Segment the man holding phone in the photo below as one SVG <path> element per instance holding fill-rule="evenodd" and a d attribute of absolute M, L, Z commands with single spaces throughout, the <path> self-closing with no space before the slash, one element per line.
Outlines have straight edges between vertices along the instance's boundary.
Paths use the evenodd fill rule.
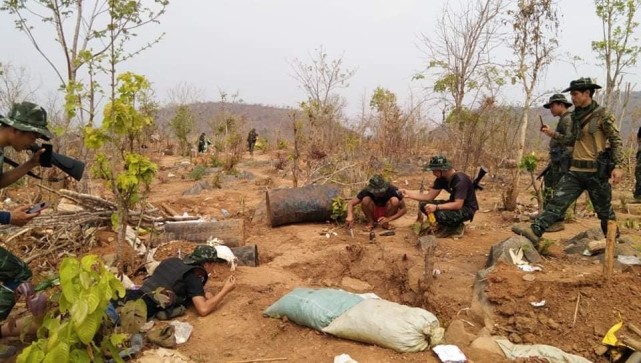
<path fill-rule="evenodd" d="M 34 152 L 32 157 L 26 162 L 11 170 L 4 172 L 2 167 L 4 163 L 4 147 L 11 147 L 18 152 L 26 150 L 39 139 L 48 140 L 53 136 L 47 127 L 46 111 L 41 107 L 29 102 L 23 102 L 18 104 L 14 104 L 7 117 L 0 116 L 0 189 L 13 184 L 40 163 L 41 156 L 45 152 L 44 148 Z M 29 281 L 32 275 L 29 266 L 13 254 L 0 246 L 0 321 L 4 321 L 8 317 L 18 298 L 24 296 L 29 310 L 37 317 L 45 311 L 47 300 L 46 295 L 40 293 L 36 294 Z M 36 206 L 24 205 L 11 211 L 0 211 L 0 224 L 9 224 L 17 226 L 23 226 L 40 214 L 40 210 L 47 205 L 42 203 Z M 0 325 L 0 338 L 7 336 L 18 336 L 29 323 L 27 319 L 8 322 Z M 12 356 L 16 351 L 16 347 L 6 346 L 0 347 L 0 360 Z"/>
<path fill-rule="evenodd" d="M 547 125 L 542 124 L 540 131 L 550 137 L 549 150 L 550 157 L 547 170 L 544 175 L 544 206 L 550 202 L 560 180 L 563 175 L 568 172 L 570 166 L 575 138 L 572 132 L 573 128 L 572 113 L 568 110 L 572 105 L 563 94 L 555 94 L 550 97 L 548 102 L 542 106 L 550 111 L 552 115 L 559 118 L 559 122 L 554 130 Z M 547 227 L 546 232 L 556 232 L 564 229 L 563 219 Z"/>

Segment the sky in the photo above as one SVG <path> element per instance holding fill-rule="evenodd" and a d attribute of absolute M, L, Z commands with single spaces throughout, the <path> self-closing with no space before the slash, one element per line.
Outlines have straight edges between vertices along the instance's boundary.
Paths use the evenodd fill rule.
<path fill-rule="evenodd" d="M 347 102 L 347 115 L 357 115 L 364 100 L 369 98 L 376 87 L 385 87 L 396 93 L 401 103 L 406 103 L 411 95 L 417 98 L 430 97 L 429 81 L 412 81 L 412 76 L 424 68 L 427 60 L 420 41 L 421 34 L 429 35 L 436 28 L 437 19 L 448 0 L 173 0 L 158 24 L 149 25 L 139 33 L 136 42 L 144 43 L 165 32 L 162 41 L 124 64 L 121 69 L 143 74 L 148 77 L 161 101 L 167 101 L 167 91 L 181 82 L 202 90 L 203 100 L 217 101 L 221 90 L 231 94 L 237 92 L 244 102 L 295 107 L 306 95 L 292 76 L 291 62 L 297 58 L 307 62 L 313 50 L 322 45 L 331 58 L 342 57 L 345 67 L 357 69 L 348 87 L 339 91 Z M 591 0 L 567 0 L 558 2 L 562 20 L 557 61 L 551 65 L 540 85 L 539 92 L 547 96 L 552 91 L 565 88 L 572 79 L 587 75 L 603 80 L 603 69 L 597 66 L 589 43 L 600 37 L 601 28 Z M 57 80 L 51 68 L 36 51 L 24 35 L 14 28 L 12 16 L 2 12 L 0 16 L 0 61 L 28 68 L 42 98 L 58 88 Z M 62 54 L 51 29 L 40 25 L 36 29 L 44 51 L 62 64 Z M 586 62 L 576 70 L 568 63 L 561 60 L 567 53 L 582 57 Z M 518 88 L 508 89 L 504 92 L 505 102 L 518 103 L 522 96 Z M 636 67 L 629 78 L 634 84 L 638 80 Z M 451 4 L 457 6 L 458 0 Z"/>

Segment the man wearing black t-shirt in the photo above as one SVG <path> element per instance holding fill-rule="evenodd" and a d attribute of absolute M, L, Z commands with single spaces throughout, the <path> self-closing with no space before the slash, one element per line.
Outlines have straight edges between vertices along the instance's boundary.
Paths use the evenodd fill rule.
<path fill-rule="evenodd" d="M 378 223 L 385 229 L 392 229 L 390 222 L 399 218 L 404 215 L 407 211 L 403 196 L 397 187 L 391 185 L 385 180 L 383 176 L 377 174 L 370 179 L 367 187 L 359 192 L 348 204 L 346 222 L 350 229 L 353 225 L 353 208 L 357 205 L 362 204 L 362 209 L 368 220 L 368 226 L 365 228 L 370 232 Z"/>
<path fill-rule="evenodd" d="M 405 197 L 420 201 L 419 207 L 423 213 L 428 214 L 433 213 L 438 224 L 439 228 L 437 236 L 442 238 L 454 236 L 462 236 L 464 232 L 464 221 L 471 220 L 478 209 L 478 204 L 473 183 L 470 177 L 462 172 L 457 172 L 444 156 L 436 156 L 431 158 L 430 162 L 425 168 L 426 171 L 431 171 L 436 178 L 434 184 L 428 193 L 422 194 L 418 192 L 402 191 Z M 442 190 L 447 191 L 450 195 L 448 200 L 435 200 Z"/>
<path fill-rule="evenodd" d="M 226 281 L 220 292 L 216 295 L 203 291 L 209 275 L 213 272 L 215 262 L 228 262 L 219 258 L 214 247 L 206 245 L 198 245 L 191 254 L 182 259 L 174 257 L 163 260 L 156 268 L 153 273 L 143 284 L 139 289 L 128 289 L 123 302 L 142 298 L 146 302 L 148 319 L 156 317 L 162 320 L 170 319 L 185 312 L 185 306 L 191 303 L 195 308 L 199 316 L 205 316 L 212 312 L 229 292 L 235 288 L 235 279 L 232 275 Z"/>

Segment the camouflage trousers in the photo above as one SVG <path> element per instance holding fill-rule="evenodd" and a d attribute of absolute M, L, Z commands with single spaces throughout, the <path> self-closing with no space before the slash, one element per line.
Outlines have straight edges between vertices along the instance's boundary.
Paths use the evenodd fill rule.
<path fill-rule="evenodd" d="M 462 209 L 454 211 L 446 210 L 440 210 L 435 212 L 434 214 L 436 221 L 439 225 L 450 227 L 457 227 L 465 221 L 473 219 L 474 213 L 464 206 Z M 422 213 L 427 214 L 424 207 L 428 204 L 442 204 L 450 201 L 444 200 L 434 200 L 427 202 L 419 202 L 419 207 Z"/>
<path fill-rule="evenodd" d="M 559 182 L 552 198 L 546 206 L 542 214 L 534 220 L 532 227 L 533 231 L 540 237 L 548 227 L 564 217 L 566 209 L 585 191 L 587 191 L 595 211 L 598 217 L 601 221 L 601 227 L 605 234 L 607 227 L 607 220 L 615 220 L 615 214 L 611 204 L 612 188 L 607 179 L 598 177 L 596 172 L 582 172 L 570 171 L 564 175 Z"/>
<path fill-rule="evenodd" d="M 557 188 L 558 184 L 561 179 L 563 175 L 567 173 L 567 169 L 563 167 L 560 163 L 550 162 L 548 172 L 544 176 L 544 188 L 543 192 L 544 202 L 544 206 L 548 204 L 551 200 L 554 194 L 554 192 Z"/>
<path fill-rule="evenodd" d="M 0 247 L 0 282 L 3 284 L 0 287 L 0 321 L 6 319 L 14 306 L 16 302 L 16 297 L 13 290 L 21 283 L 31 278 L 32 273 L 29 267 L 19 258 L 4 248 Z"/>
<path fill-rule="evenodd" d="M 635 177 L 636 181 L 634 193 L 634 197 L 637 198 L 641 198 L 641 145 L 640 148 L 637 152 L 636 157 Z"/>

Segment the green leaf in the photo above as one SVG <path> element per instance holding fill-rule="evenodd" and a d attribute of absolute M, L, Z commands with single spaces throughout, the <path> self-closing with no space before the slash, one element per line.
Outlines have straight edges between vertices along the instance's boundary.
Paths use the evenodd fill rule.
<path fill-rule="evenodd" d="M 82 325 L 83 325 L 88 315 L 88 310 L 89 310 L 87 302 L 80 299 L 74 303 L 70 310 L 72 321 L 75 327 L 77 328 Z"/>
<path fill-rule="evenodd" d="M 97 311 L 85 317 L 83 325 L 76 326 L 76 332 L 81 342 L 85 344 L 89 344 L 93 339 L 100 325 L 102 318 L 103 312 Z"/>
<path fill-rule="evenodd" d="M 86 350 L 75 348 L 75 349 L 71 351 L 70 358 L 70 362 L 77 363 L 91 363 L 90 357 L 89 356 L 86 351 Z"/>
<path fill-rule="evenodd" d="M 52 350 L 48 352 L 43 362 L 46 363 L 54 363 L 69 362 L 69 345 L 61 341 Z"/>

